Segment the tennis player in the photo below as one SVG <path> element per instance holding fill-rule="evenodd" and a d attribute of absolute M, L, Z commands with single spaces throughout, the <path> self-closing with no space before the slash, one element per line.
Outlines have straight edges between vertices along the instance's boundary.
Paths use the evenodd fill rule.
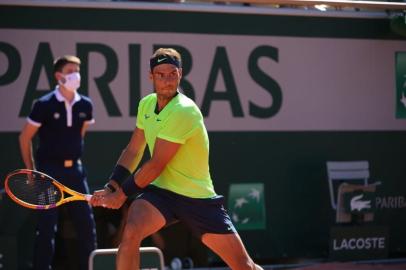
<path fill-rule="evenodd" d="M 89 98 L 81 95 L 76 92 L 80 85 L 80 59 L 74 56 L 68 55 L 56 59 L 54 63 L 54 76 L 58 84 L 54 90 L 40 98 L 36 101 L 24 127 L 20 134 L 19 139 L 22 158 L 27 169 L 37 169 L 57 179 L 63 184 L 81 193 L 89 193 L 87 184 L 86 173 L 80 159 L 83 151 L 83 141 L 88 125 L 94 122 L 92 111 L 92 104 Z M 96 247 L 95 224 L 92 211 L 87 202 L 76 202 L 61 206 L 66 208 L 73 223 L 80 243 L 78 247 L 79 254 L 78 269 L 84 270 L 88 268 L 88 256 Z M 54 251 L 55 233 L 57 226 L 59 207 L 43 211 L 38 211 L 38 220 L 34 253 L 34 270 L 51 270 Z M 39 143 L 35 156 L 35 163 L 32 151 L 32 140 L 38 132 L 39 138 Z"/>
<path fill-rule="evenodd" d="M 150 79 L 153 83 L 154 93 L 148 95 L 140 101 L 135 129 L 129 143 L 122 153 L 104 190 L 96 191 L 91 203 L 95 206 L 103 206 L 115 209 L 121 207 L 127 197 L 135 193 L 140 193 L 130 207 L 127 220 L 117 258 L 116 269 L 125 270 L 139 268 L 139 249 L 141 241 L 146 237 L 166 226 L 178 221 L 183 222 L 202 242 L 216 253 L 233 269 L 263 269 L 250 258 L 223 205 L 224 197 L 215 193 L 209 170 L 209 141 L 202 115 L 197 105 L 178 90 L 179 84 L 182 76 L 181 57 L 177 51 L 171 48 L 160 48 L 150 57 Z M 138 166 L 147 144 L 152 157 L 140 167 L 135 174 L 131 174 Z"/>

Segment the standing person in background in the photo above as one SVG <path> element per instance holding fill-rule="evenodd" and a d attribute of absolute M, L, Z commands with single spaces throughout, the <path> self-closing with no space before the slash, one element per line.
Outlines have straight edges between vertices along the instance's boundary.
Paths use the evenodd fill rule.
<path fill-rule="evenodd" d="M 94 123 L 91 100 L 87 97 L 78 94 L 77 90 L 80 86 L 80 59 L 74 56 L 67 55 L 54 60 L 53 73 L 58 84 L 53 92 L 45 95 L 36 101 L 19 138 L 21 153 L 26 169 L 36 169 L 51 176 L 70 188 L 83 193 L 89 193 L 86 177 L 86 173 L 80 159 L 83 151 L 84 137 L 88 125 Z M 65 205 L 76 230 L 77 238 L 81 241 L 78 247 L 80 269 L 87 270 L 89 254 L 96 248 L 96 239 L 95 224 L 91 207 L 85 202 L 75 202 Z M 52 269 L 52 263 L 55 247 L 54 242 L 58 218 L 58 207 L 44 211 L 38 211 L 38 219 L 34 255 L 34 270 L 45 270 Z M 32 140 L 37 133 L 39 134 L 39 144 L 33 161 Z"/>
<path fill-rule="evenodd" d="M 116 209 L 121 207 L 127 197 L 137 192 L 141 193 L 131 204 L 118 253 L 116 269 L 121 270 L 139 269 L 139 248 L 142 240 L 167 225 L 180 221 L 199 239 L 219 256 L 234 270 L 261 269 L 249 256 L 223 205 L 224 198 L 215 192 L 209 170 L 209 140 L 203 117 L 197 105 L 177 90 L 182 76 L 181 57 L 177 51 L 171 48 L 160 48 L 150 58 L 150 76 L 155 91 L 141 100 L 139 106 L 136 127 L 129 143 L 122 153 L 104 190 L 96 191 L 91 202 L 95 206 L 102 206 Z M 147 144 L 152 157 L 143 164 L 135 174 L 130 175 L 138 166 Z"/>

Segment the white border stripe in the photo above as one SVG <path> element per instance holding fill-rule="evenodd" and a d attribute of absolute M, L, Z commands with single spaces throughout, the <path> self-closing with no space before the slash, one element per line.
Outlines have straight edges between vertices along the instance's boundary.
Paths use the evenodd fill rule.
<path fill-rule="evenodd" d="M 85 123 L 89 124 L 90 125 L 95 123 L 95 119 L 93 117 L 93 119 L 85 121 Z"/>
<path fill-rule="evenodd" d="M 141 10 L 181 11 L 197 12 L 222 13 L 247 14 L 276 15 L 298 16 L 321 17 L 360 18 L 368 18 L 372 19 L 377 18 L 389 18 L 389 14 L 384 11 L 339 11 L 329 10 L 324 12 L 316 10 L 304 10 L 300 8 L 283 8 L 261 7 L 250 7 L 227 5 L 218 5 L 211 3 L 153 3 L 121 2 L 78 2 L 58 1 L 40 0 L 36 1 L 18 0 L 0 0 L 0 5 L 27 6 L 60 7 L 68 7 L 110 9 Z"/>
<path fill-rule="evenodd" d="M 37 122 L 33 120 L 28 117 L 27 118 L 27 122 L 28 122 L 33 125 L 37 127 L 39 127 L 43 124 L 38 122 Z"/>

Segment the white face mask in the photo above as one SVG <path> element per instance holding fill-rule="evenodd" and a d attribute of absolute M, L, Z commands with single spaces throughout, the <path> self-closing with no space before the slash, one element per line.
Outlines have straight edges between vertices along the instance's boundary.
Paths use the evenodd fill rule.
<path fill-rule="evenodd" d="M 64 77 L 61 81 L 60 79 L 60 84 L 64 86 L 67 90 L 74 92 L 80 87 L 80 83 L 81 79 L 80 74 L 79 72 L 74 72 L 64 76 Z"/>

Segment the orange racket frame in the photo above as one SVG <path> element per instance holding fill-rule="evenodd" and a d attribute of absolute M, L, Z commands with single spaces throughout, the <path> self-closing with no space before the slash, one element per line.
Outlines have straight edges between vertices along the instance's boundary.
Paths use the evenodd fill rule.
<path fill-rule="evenodd" d="M 10 173 L 6 176 L 5 183 L 5 190 L 9 197 L 18 204 L 24 207 L 37 210 L 44 210 L 48 209 L 55 208 L 63 204 L 74 201 L 90 201 L 93 195 L 88 194 L 84 194 L 73 190 L 65 186 L 50 176 L 44 173 L 38 171 L 25 169 L 19 169 Z M 53 185 L 60 190 L 62 195 L 60 200 L 55 203 L 47 205 L 37 205 L 28 203 L 22 200 L 13 194 L 9 186 L 9 181 L 11 177 L 17 174 L 26 174 L 28 175 L 33 173 L 38 174 L 52 182 Z M 66 193 L 72 195 L 68 197 L 64 197 Z"/>

